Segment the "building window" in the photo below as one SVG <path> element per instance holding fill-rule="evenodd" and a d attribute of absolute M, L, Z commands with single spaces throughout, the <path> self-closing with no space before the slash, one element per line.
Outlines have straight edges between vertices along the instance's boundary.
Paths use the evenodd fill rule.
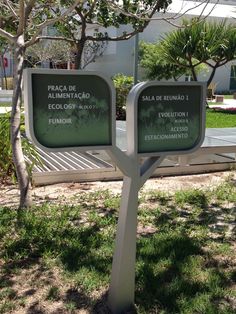
<path fill-rule="evenodd" d="M 236 90 L 236 65 L 232 65 L 231 67 L 230 80 L 230 90 Z"/>

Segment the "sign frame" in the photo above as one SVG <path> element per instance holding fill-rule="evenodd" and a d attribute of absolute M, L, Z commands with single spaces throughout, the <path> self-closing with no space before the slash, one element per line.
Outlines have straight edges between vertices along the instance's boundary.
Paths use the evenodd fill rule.
<path fill-rule="evenodd" d="M 115 101 L 115 94 L 114 87 L 111 80 L 97 72 L 68 70 L 34 69 L 24 70 L 26 127 L 27 135 L 32 139 L 33 143 L 40 147 L 46 151 L 67 151 L 76 150 L 80 151 L 95 150 L 106 150 L 113 160 L 118 166 L 124 175 L 123 185 L 117 230 L 115 247 L 112 266 L 111 281 L 109 289 L 108 302 L 111 309 L 116 313 L 120 313 L 128 309 L 134 303 L 135 281 L 136 244 L 137 236 L 138 193 L 140 189 L 153 172 L 161 163 L 166 156 L 171 155 L 179 155 L 191 153 L 198 149 L 204 140 L 205 130 L 205 110 L 206 84 L 202 82 L 159 82 L 155 81 L 149 82 L 142 82 L 134 86 L 130 92 L 127 99 L 127 141 L 128 143 L 127 154 L 119 149 L 115 144 L 116 136 Z M 105 80 L 110 90 L 111 103 L 110 112 L 110 118 L 111 145 L 50 148 L 40 144 L 34 134 L 33 123 L 33 100 L 32 77 L 33 73 L 48 74 L 79 75 L 83 76 L 90 75 L 94 75 Z M 138 103 L 139 97 L 145 89 L 153 86 L 198 86 L 200 91 L 199 106 L 199 121 L 200 125 L 196 145 L 190 149 L 186 149 L 143 153 L 138 153 Z M 140 157 L 148 157 L 143 163 Z"/>
<path fill-rule="evenodd" d="M 42 69 L 28 68 L 24 70 L 23 74 L 24 86 L 24 100 L 25 118 L 26 134 L 29 139 L 38 147 L 46 151 L 50 152 L 57 152 L 78 151 L 99 150 L 103 150 L 112 149 L 116 145 L 115 114 L 115 90 L 114 86 L 109 78 L 105 75 L 99 72 L 91 71 L 74 70 L 58 69 Z M 36 136 L 34 131 L 33 116 L 33 89 L 32 78 L 33 74 L 53 75 L 57 75 L 80 76 L 82 78 L 86 76 L 95 76 L 102 80 L 106 83 L 110 93 L 110 119 L 109 124 L 111 144 L 105 145 L 84 145 L 60 147 L 48 147 L 41 144 L 38 140 Z"/>
<path fill-rule="evenodd" d="M 188 154 L 194 152 L 200 147 L 204 140 L 205 134 L 205 115 L 206 108 L 205 104 L 206 90 L 206 82 L 163 82 L 151 81 L 149 82 L 142 82 L 134 86 L 131 90 L 128 96 L 127 101 L 127 145 L 127 149 L 128 155 L 141 157 L 176 155 Z M 154 86 L 160 87 L 164 86 L 166 87 L 170 86 L 170 89 L 172 86 L 181 87 L 195 86 L 199 87 L 200 95 L 200 102 L 199 106 L 200 116 L 199 115 L 200 123 L 200 131 L 198 137 L 197 142 L 194 146 L 189 149 L 171 150 L 166 150 L 154 152 L 138 152 L 138 101 L 141 94 L 145 89 L 151 87 L 156 87 Z"/>

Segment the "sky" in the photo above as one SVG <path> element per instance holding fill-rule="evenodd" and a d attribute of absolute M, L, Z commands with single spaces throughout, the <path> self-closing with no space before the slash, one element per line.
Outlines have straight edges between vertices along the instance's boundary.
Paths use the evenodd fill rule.
<path fill-rule="evenodd" d="M 187 11 L 188 11 L 189 14 L 194 15 L 198 15 L 202 14 L 204 16 L 209 15 L 209 14 L 214 17 L 232 18 L 232 17 L 236 18 L 236 2 L 235 0 L 235 5 L 219 4 L 215 5 L 214 0 L 212 3 L 208 3 L 207 6 L 205 4 L 203 0 L 201 1 L 177 0 L 173 0 L 171 5 L 168 7 L 167 12 L 172 13 L 183 13 Z M 232 0 L 231 3 L 233 2 Z M 228 2 L 223 2 L 226 3 Z"/>

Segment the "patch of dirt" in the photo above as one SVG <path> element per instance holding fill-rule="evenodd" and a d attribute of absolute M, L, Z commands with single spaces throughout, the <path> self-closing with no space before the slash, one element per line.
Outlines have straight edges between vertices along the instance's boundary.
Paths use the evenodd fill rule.
<path fill-rule="evenodd" d="M 72 313 L 87 314 L 111 314 L 106 304 L 107 292 L 107 286 L 100 290 L 89 296 L 78 288 L 72 280 L 65 283 L 63 279 L 63 275 L 58 267 L 54 265 L 47 266 L 41 259 L 35 259 L 22 261 L 22 265 L 6 265 L 0 258 L 0 281 L 5 282 L 12 291 L 12 298 L 17 305 L 16 309 L 11 310 L 9 313 L 18 314 L 64 314 Z M 34 203 L 39 204 L 46 202 L 55 203 L 65 203 L 70 204 L 79 202 L 79 197 L 81 193 L 109 190 L 115 194 L 121 193 L 122 185 L 122 181 L 113 181 L 105 182 L 95 181 L 97 182 L 75 183 L 63 183 L 33 188 L 32 192 Z M 208 190 L 216 187 L 230 178 L 236 182 L 236 171 L 229 171 L 187 176 L 161 177 L 147 180 L 142 191 L 150 191 L 157 190 L 165 192 L 173 193 L 178 190 L 191 189 L 199 189 Z M 6 184 L 0 185 L 0 202 L 1 206 L 17 207 L 19 200 L 19 192 L 16 185 Z M 215 256 L 213 262 L 222 267 L 235 268 L 235 257 L 231 256 L 227 258 L 222 254 Z M 156 232 L 156 228 L 151 225 L 145 225 L 139 224 L 138 229 L 138 235 L 148 235 Z M 227 300 L 233 309 L 235 308 L 235 297 Z M 219 234 L 214 224 L 214 229 L 211 234 L 212 237 Z M 222 212 L 218 213 L 215 207 L 215 217 L 222 217 Z M 231 226 L 234 219 L 228 216 L 228 225 Z M 182 209 L 183 216 L 182 219 L 186 219 L 183 214 L 188 214 L 188 211 Z M 235 248 L 235 242 L 232 242 L 233 247 Z M 95 306 L 93 303 L 100 300 Z M 210 211 L 214 211 L 213 207 Z"/>
<path fill-rule="evenodd" d="M 96 182 L 76 183 L 61 183 L 33 188 L 32 191 L 33 200 L 36 205 L 45 202 L 60 202 L 65 203 L 73 198 L 76 203 L 76 198 L 81 193 L 103 190 L 107 189 L 115 194 L 121 193 L 123 181 L 94 181 Z M 208 190 L 224 182 L 227 178 L 231 177 L 236 182 L 236 171 L 226 171 L 224 172 L 220 172 L 192 175 L 182 176 L 162 177 L 149 179 L 143 187 L 143 191 L 154 190 L 158 190 L 168 192 L 175 192 L 176 190 L 191 189 L 203 189 Z M 5 206 L 14 207 L 18 205 L 19 199 L 19 192 L 16 185 L 7 184 L 0 184 L 0 205 Z"/>
<path fill-rule="evenodd" d="M 31 259 L 21 265 L 21 271 L 14 272 L 14 264 L 12 270 L 8 268 L 8 277 L 3 279 L 11 282 L 11 292 L 16 305 L 17 303 L 16 309 L 12 309 L 9 313 L 16 314 L 66 314 L 71 313 L 88 314 L 92 313 L 93 298 L 88 297 L 87 295 L 75 287 L 73 283 L 69 283 L 65 284 L 65 281 L 59 269 L 56 267 L 47 268 L 40 259 Z M 103 291 L 101 291 L 97 297 L 99 298 Z M 56 291 L 54 295 L 52 291 Z"/>

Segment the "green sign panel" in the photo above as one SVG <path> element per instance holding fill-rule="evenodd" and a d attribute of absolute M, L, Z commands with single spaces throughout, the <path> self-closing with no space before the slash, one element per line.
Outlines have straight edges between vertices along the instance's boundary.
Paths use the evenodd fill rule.
<path fill-rule="evenodd" d="M 202 97 L 201 86 L 196 86 L 192 85 L 188 86 L 175 85 L 167 86 L 149 86 L 142 90 L 138 98 L 138 153 L 166 152 L 171 151 L 191 150 L 198 144 L 202 136 Z"/>
<path fill-rule="evenodd" d="M 141 83 L 132 89 L 128 98 L 128 119 L 132 122 L 127 124 L 128 136 L 133 137 L 135 141 L 128 141 L 129 151 L 143 155 L 179 154 L 193 151 L 199 147 L 203 141 L 205 128 L 205 104 L 204 100 L 205 86 L 203 83 L 194 82 L 188 83 L 169 83 L 149 82 L 147 83 Z"/>
<path fill-rule="evenodd" d="M 79 147 L 103 147 L 112 146 L 113 142 L 113 122 L 114 110 L 113 91 L 109 82 L 103 77 L 97 74 L 86 72 L 58 70 L 31 70 L 26 70 L 25 78 L 26 78 L 27 105 L 28 127 L 30 136 L 36 145 L 42 146 L 47 149 L 63 149 Z"/>

